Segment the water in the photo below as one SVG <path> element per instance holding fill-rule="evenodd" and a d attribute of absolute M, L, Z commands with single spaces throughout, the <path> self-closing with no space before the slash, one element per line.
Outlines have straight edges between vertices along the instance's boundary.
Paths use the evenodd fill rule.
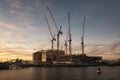
<path fill-rule="evenodd" d="M 120 80 L 120 67 L 109 67 L 103 66 L 99 68 L 103 69 L 102 70 L 102 74 L 98 75 L 96 72 L 96 69 L 99 67 L 76 67 L 78 68 L 72 67 L 55 67 L 49 68 L 51 67 L 44 68 L 40 67 L 36 68 L 18 69 L 6 70 L 1 70 L 0 73 L 0 80 Z"/>

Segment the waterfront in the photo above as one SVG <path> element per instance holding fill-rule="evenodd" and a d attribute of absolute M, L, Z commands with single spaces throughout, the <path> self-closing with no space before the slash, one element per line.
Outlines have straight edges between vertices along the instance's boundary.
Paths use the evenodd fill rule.
<path fill-rule="evenodd" d="M 19 69 L 5 70 L 0 70 L 0 80 L 120 80 L 120 67 L 118 66 L 119 67 L 114 67 L 100 66 L 100 67 L 102 70 L 102 74 L 98 75 L 96 72 L 96 69 L 99 67 L 97 66 L 92 66 L 88 67 L 46 67 L 48 68 L 40 67 L 34 67 L 36 68 L 32 67 L 23 69 Z"/>

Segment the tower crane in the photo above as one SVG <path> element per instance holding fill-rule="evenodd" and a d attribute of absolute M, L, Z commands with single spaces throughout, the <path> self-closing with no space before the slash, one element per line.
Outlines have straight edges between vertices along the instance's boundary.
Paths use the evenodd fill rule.
<path fill-rule="evenodd" d="M 84 16 L 83 23 L 83 27 L 81 40 L 82 50 L 82 54 L 84 54 L 84 34 L 85 22 L 85 18 Z"/>
<path fill-rule="evenodd" d="M 60 35 L 62 35 L 62 31 L 61 30 L 62 26 L 60 26 L 59 30 L 58 27 L 56 23 L 53 15 L 49 7 L 47 7 L 48 10 L 50 14 L 52 19 L 57 31 L 57 49 L 59 53 L 59 45 L 60 39 Z"/>
<path fill-rule="evenodd" d="M 65 41 L 65 45 L 64 43 L 65 47 L 65 53 L 67 56 L 67 49 L 68 45 L 67 42 L 67 38 Z"/>
<path fill-rule="evenodd" d="M 57 49 L 59 53 L 59 49 L 60 39 L 60 35 L 62 35 L 62 31 L 61 30 L 62 26 L 61 25 L 57 33 Z"/>
<path fill-rule="evenodd" d="M 58 29 L 58 27 L 55 20 L 54 17 L 50 9 L 48 6 L 47 8 L 51 16 L 51 18 L 52 18 L 54 25 L 55 25 L 57 32 L 57 51 L 58 51 L 58 57 L 59 57 L 59 44 L 60 44 L 60 35 L 62 35 L 62 31 L 61 31 L 62 26 L 60 26 L 60 28 Z M 59 60 L 56 60 L 59 61 Z M 58 58 L 57 59 L 58 59 Z"/>
<path fill-rule="evenodd" d="M 72 55 L 72 51 L 71 46 L 72 45 L 71 42 L 72 42 L 71 35 L 70 22 L 70 13 L 68 13 L 68 20 L 69 32 L 68 30 L 69 36 L 69 41 L 68 39 L 69 43 L 69 54 Z"/>
<path fill-rule="evenodd" d="M 51 40 L 51 48 L 53 51 L 54 47 L 54 41 L 56 41 L 55 37 L 55 33 L 53 36 L 51 29 L 47 18 L 45 14 L 44 17 L 46 21 L 50 34 L 52 39 Z"/>
<path fill-rule="evenodd" d="M 56 22 L 52 13 L 49 7 L 47 5 L 47 8 L 50 14 L 52 19 L 57 31 L 58 33 L 58 28 Z"/>

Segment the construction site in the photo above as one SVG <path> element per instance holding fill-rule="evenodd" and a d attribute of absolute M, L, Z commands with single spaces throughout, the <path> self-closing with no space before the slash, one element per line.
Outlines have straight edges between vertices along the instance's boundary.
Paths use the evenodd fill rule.
<path fill-rule="evenodd" d="M 70 13 L 68 13 L 68 33 L 65 35 L 67 35 L 67 39 L 66 39 L 64 44 L 65 48 L 66 49 L 62 50 L 60 48 L 60 36 L 61 38 L 63 33 L 62 30 L 62 26 L 59 26 L 57 25 L 53 14 L 49 7 L 47 7 L 47 9 L 53 22 L 54 26 L 55 29 L 56 27 L 56 33 L 57 31 L 56 35 L 54 32 L 52 32 L 53 27 L 51 26 L 50 25 L 47 17 L 45 14 L 44 16 L 49 32 L 51 36 L 51 49 L 47 50 L 41 50 L 34 53 L 33 54 L 33 60 L 34 64 L 44 64 L 42 63 L 51 64 L 62 64 L 62 65 L 66 64 L 70 65 L 68 64 L 75 65 L 99 65 L 102 60 L 102 57 L 100 56 L 87 56 L 84 49 L 84 35 L 85 37 L 84 33 L 85 21 L 85 16 L 83 19 L 83 25 L 82 25 L 83 27 L 81 39 L 81 46 L 82 50 L 80 51 L 83 51 L 79 54 L 74 55 L 74 53 L 72 53 L 72 39 L 70 20 Z M 54 46 L 54 42 L 58 43 L 57 44 L 56 46 L 58 47 L 56 49 Z M 54 36 L 57 35 L 57 38 Z"/>

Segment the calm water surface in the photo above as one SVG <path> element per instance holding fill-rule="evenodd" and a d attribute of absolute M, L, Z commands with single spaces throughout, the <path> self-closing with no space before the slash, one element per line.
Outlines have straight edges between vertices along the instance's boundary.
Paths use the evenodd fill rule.
<path fill-rule="evenodd" d="M 96 72 L 96 69 L 99 67 L 76 67 L 78 68 L 72 67 L 56 67 L 48 68 L 44 68 L 38 67 L 40 68 L 34 68 L 20 69 L 4 70 L 0 70 L 0 80 L 120 80 L 120 67 L 108 67 L 104 66 L 99 68 L 103 69 L 102 70 L 102 74 L 100 75 L 99 76 Z"/>

